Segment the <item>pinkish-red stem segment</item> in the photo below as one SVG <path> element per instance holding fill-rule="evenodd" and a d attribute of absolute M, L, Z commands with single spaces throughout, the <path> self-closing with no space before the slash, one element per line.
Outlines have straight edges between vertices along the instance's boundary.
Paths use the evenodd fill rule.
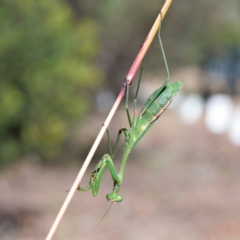
<path fill-rule="evenodd" d="M 133 63 L 129 71 L 124 80 L 123 87 L 125 90 L 123 94 L 122 92 L 122 88 L 119 94 L 119 97 L 123 97 L 124 96 L 126 89 L 126 84 L 131 85 L 134 78 L 144 57 L 150 46 L 159 28 L 161 22 L 165 16 L 168 9 L 172 2 L 172 0 L 167 0 L 164 5 L 153 25 L 149 33 L 140 49 L 138 54 Z"/>

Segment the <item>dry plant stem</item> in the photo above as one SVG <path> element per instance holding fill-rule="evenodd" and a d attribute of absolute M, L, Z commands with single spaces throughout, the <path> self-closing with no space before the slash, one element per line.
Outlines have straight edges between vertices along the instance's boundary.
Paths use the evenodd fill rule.
<path fill-rule="evenodd" d="M 160 25 L 160 21 L 164 18 L 168 9 L 172 2 L 172 0 L 167 0 L 164 5 L 162 9 L 154 23 L 137 56 L 128 73 L 125 78 L 120 92 L 112 108 L 103 125 L 84 163 L 78 174 L 78 175 L 73 184 L 58 214 L 45 240 L 51 240 L 70 202 L 83 176 L 96 150 L 108 126 L 120 103 L 124 96 L 126 91 L 127 85 L 131 85 L 132 82 L 141 63 L 153 39 L 157 32 Z"/>
<path fill-rule="evenodd" d="M 140 65 L 146 53 L 156 34 L 159 28 L 161 20 L 164 18 L 172 2 L 172 0 L 167 0 L 164 5 L 162 9 L 158 15 L 151 29 L 142 46 L 138 54 L 129 71 L 127 75 L 126 74 L 126 79 L 129 85 L 130 84 L 131 84 Z"/>

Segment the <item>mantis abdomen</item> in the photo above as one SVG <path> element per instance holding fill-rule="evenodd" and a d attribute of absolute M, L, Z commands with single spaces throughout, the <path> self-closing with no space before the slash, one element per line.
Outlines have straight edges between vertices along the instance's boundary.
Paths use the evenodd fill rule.
<path fill-rule="evenodd" d="M 178 93 L 182 86 L 182 81 L 178 81 L 173 83 L 167 84 L 162 88 L 162 87 L 155 90 L 147 100 L 142 109 L 139 116 L 136 120 L 136 126 L 133 126 L 130 134 L 132 139 L 130 145 L 131 145 L 133 149 L 136 145 L 149 129 L 166 109 L 173 99 L 177 93 Z"/>
<path fill-rule="evenodd" d="M 182 81 L 172 83 L 168 84 L 164 87 L 160 93 L 159 94 L 159 89 L 153 92 L 153 93 L 148 99 L 145 104 L 143 108 L 143 110 L 145 109 L 145 106 L 148 106 L 145 111 L 142 111 L 141 116 L 138 118 L 144 119 L 149 123 L 150 123 L 160 116 L 163 112 L 168 106 L 180 89 L 182 85 Z M 150 105 L 148 104 L 151 103 Z"/>

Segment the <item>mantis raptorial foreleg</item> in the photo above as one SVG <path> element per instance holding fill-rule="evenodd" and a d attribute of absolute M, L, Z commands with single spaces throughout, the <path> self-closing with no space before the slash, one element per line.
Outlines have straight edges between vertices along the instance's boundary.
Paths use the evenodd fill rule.
<path fill-rule="evenodd" d="M 119 141 L 123 131 L 124 134 L 126 138 L 128 133 L 128 132 L 126 128 L 121 128 L 118 133 L 118 136 L 113 151 L 112 150 L 109 132 L 107 128 L 107 130 L 108 142 L 111 155 L 111 157 L 109 154 L 105 154 L 102 158 L 98 163 L 91 174 L 90 180 L 88 185 L 85 189 L 79 186 L 77 190 L 82 191 L 87 191 L 91 189 L 92 191 L 92 195 L 95 196 L 97 195 L 103 175 L 106 168 L 107 166 L 111 174 L 111 176 L 114 182 L 114 187 L 113 192 L 107 195 L 107 199 L 115 199 L 115 201 L 121 201 L 122 197 L 118 192 L 120 188 L 120 186 L 122 179 L 118 174 L 116 170 L 113 162 L 112 159 L 115 156 L 119 142 Z"/>
<path fill-rule="evenodd" d="M 80 188 L 80 187 L 76 190 L 83 191 L 92 190 L 92 195 L 95 196 L 97 195 L 100 185 L 106 167 L 108 167 L 109 170 L 111 174 L 111 176 L 114 182 L 114 186 L 117 185 L 121 184 L 122 179 L 118 175 L 117 171 L 115 169 L 114 164 L 110 155 L 106 153 L 98 163 L 91 174 L 89 185 L 85 188 Z M 120 199 L 121 197 L 122 196 L 116 193 L 118 192 L 120 187 L 116 187 L 116 190 L 118 191 L 113 191 L 111 197 L 112 197 L 113 193 L 119 202 Z"/>

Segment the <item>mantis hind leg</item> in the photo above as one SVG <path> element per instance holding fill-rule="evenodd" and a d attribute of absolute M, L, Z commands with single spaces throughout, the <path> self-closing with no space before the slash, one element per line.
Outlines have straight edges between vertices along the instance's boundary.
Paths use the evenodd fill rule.
<path fill-rule="evenodd" d="M 161 50 L 165 66 L 167 73 L 167 77 L 165 81 L 162 86 L 158 89 L 150 96 L 151 98 L 151 99 L 149 98 L 142 109 L 140 114 L 143 114 L 150 106 L 159 96 L 165 89 L 165 88 L 169 81 L 170 77 L 170 75 L 166 58 L 164 51 L 163 45 L 161 39 L 160 33 L 161 29 L 162 15 L 160 12 L 161 18 L 161 20 L 158 32 L 158 37 Z"/>
<path fill-rule="evenodd" d="M 165 67 L 167 72 L 167 76 L 168 74 L 166 81 L 165 79 L 164 85 L 167 84 L 170 78 L 170 75 L 167 62 L 163 46 L 161 39 L 160 33 L 161 29 L 162 19 L 162 14 L 161 16 L 161 20 L 158 32 L 158 37 L 160 46 L 162 53 L 162 54 L 164 61 Z"/>

